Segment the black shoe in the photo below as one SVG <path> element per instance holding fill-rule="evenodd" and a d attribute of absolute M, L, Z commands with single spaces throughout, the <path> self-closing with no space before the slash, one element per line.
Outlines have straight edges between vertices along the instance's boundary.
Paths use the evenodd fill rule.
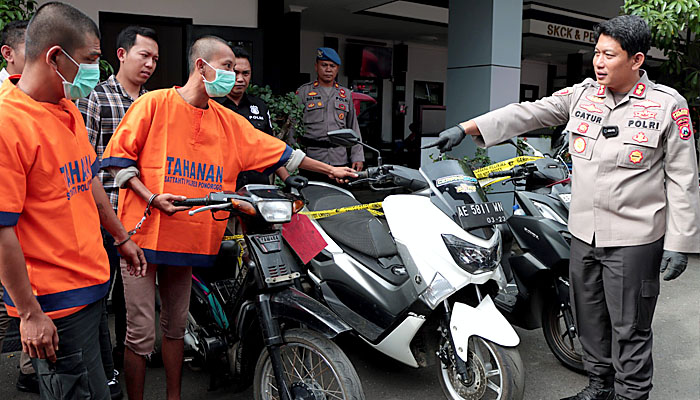
<path fill-rule="evenodd" d="M 39 385 L 37 373 L 29 374 L 20 373 L 17 380 L 16 385 L 17 390 L 24 392 L 39 393 Z"/>
<path fill-rule="evenodd" d="M 616 398 L 614 390 L 614 381 L 612 377 L 608 378 L 603 378 L 593 375 L 589 375 L 589 385 L 580 392 L 574 396 L 564 398 L 560 400 L 615 400 Z"/>
<path fill-rule="evenodd" d="M 123 396 L 122 390 L 118 380 L 118 376 L 119 374 L 117 370 L 114 370 L 114 377 L 110 380 L 108 382 L 108 386 L 110 393 L 111 399 L 114 400 L 120 400 Z"/>

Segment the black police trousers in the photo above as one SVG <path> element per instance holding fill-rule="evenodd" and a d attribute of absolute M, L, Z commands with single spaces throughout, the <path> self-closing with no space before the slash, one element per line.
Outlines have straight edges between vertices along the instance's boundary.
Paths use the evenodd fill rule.
<path fill-rule="evenodd" d="M 652 358 L 652 335 L 651 324 L 659 292 L 659 272 L 663 246 L 663 238 L 646 245 L 620 247 L 595 247 L 573 237 L 571 245 L 570 272 L 571 300 L 578 334 L 584 353 L 583 357 L 584 367 L 587 373 L 603 377 L 615 376 L 615 393 L 629 399 L 647 399 L 652 386 L 653 363 Z"/>

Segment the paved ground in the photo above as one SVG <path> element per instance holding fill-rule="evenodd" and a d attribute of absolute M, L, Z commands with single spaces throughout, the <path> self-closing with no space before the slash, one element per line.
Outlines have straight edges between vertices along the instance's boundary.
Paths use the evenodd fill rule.
<path fill-rule="evenodd" d="M 655 341 L 655 386 L 650 399 L 669 400 L 700 400 L 700 275 L 700 261 L 693 257 L 686 273 L 676 281 L 663 283 L 654 323 Z M 435 371 L 410 368 L 378 354 L 356 340 L 345 340 L 340 344 L 349 355 L 360 375 L 367 399 L 377 400 L 442 399 L 439 384 L 435 377 Z M 520 350 L 526 369 L 526 400 L 541 400 L 557 399 L 575 393 L 586 384 L 586 378 L 563 368 L 550 353 L 540 331 L 519 331 L 522 340 Z M 221 399 L 246 400 L 252 398 L 252 389 L 235 395 L 223 389 L 207 393 L 208 378 L 205 374 L 184 368 L 183 399 Z M 24 400 L 37 399 L 39 396 L 17 392 L 14 387 L 18 353 L 2 354 L 0 362 L 0 399 Z M 164 369 L 148 369 L 146 399 L 164 399 Z"/>

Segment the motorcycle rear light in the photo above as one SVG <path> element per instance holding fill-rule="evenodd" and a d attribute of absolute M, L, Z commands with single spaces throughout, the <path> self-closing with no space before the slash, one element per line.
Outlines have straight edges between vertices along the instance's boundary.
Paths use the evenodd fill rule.
<path fill-rule="evenodd" d="M 449 251 L 457 265 L 458 265 L 467 272 L 474 275 L 493 271 L 498 267 L 501 259 L 501 252 L 500 239 L 493 247 L 485 248 L 468 242 L 450 234 L 443 234 L 442 237 Z"/>

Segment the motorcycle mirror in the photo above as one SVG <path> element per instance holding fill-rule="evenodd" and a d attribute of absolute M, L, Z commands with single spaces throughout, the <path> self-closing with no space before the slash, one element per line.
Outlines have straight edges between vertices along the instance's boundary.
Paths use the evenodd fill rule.
<path fill-rule="evenodd" d="M 341 130 L 328 131 L 327 135 L 331 143 L 340 146 L 347 147 L 351 147 L 359 143 L 360 143 L 360 138 L 356 136 L 355 132 L 351 129 L 339 129 Z"/>

